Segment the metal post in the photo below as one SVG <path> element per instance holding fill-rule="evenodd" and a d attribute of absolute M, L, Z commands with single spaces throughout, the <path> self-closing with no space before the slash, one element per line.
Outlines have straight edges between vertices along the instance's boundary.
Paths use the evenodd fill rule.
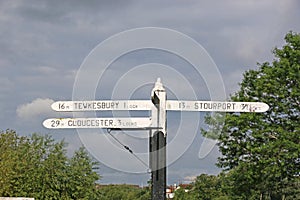
<path fill-rule="evenodd" d="M 150 161 L 151 175 L 152 191 L 151 196 L 152 194 L 152 200 L 166 200 L 166 133 L 166 92 L 159 78 L 155 84 L 155 87 L 153 88 L 151 97 L 154 105 L 151 111 L 153 126 L 158 128 L 150 131 L 149 146 Z"/>

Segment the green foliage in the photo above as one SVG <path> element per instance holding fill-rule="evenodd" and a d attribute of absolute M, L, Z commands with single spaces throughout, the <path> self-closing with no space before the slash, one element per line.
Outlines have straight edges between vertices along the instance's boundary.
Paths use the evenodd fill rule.
<path fill-rule="evenodd" d="M 203 136 L 211 139 L 215 140 L 219 139 L 221 132 L 222 128 L 224 125 L 225 114 L 223 113 L 215 113 L 212 115 L 206 115 L 205 118 L 205 123 L 209 126 L 208 129 L 209 131 L 206 130 L 202 128 L 200 130 Z"/>
<path fill-rule="evenodd" d="M 102 186 L 99 188 L 100 198 L 102 200 L 121 200 L 119 199 L 126 200 L 147 200 L 151 199 L 151 196 L 149 188 L 141 188 L 136 186 L 128 185 L 122 184 L 124 185 L 112 185 Z"/>
<path fill-rule="evenodd" d="M 184 200 L 188 199 L 191 200 L 196 199 L 195 195 L 193 195 L 189 192 L 186 192 L 185 189 L 181 188 L 180 188 L 175 191 L 174 200 Z"/>
<path fill-rule="evenodd" d="M 194 185 L 192 190 L 191 191 L 192 197 L 193 195 L 195 199 L 207 200 L 216 199 L 227 199 L 227 195 L 226 194 L 223 190 L 222 185 L 222 179 L 218 176 L 204 174 L 200 174 L 202 175 L 198 176 L 193 184 Z"/>
<path fill-rule="evenodd" d="M 63 141 L 57 143 L 49 136 L 41 136 L 34 134 L 30 137 L 17 136 L 16 131 L 8 130 L 0 133 L 0 196 L 5 196 L 9 197 L 16 196 L 21 196 L 32 197 L 36 199 L 96 199 L 95 181 L 100 178 L 92 169 L 98 164 L 92 161 L 85 150 L 81 147 L 70 160 L 66 155 L 65 144 Z"/>
<path fill-rule="evenodd" d="M 175 196 L 174 200 L 183 200 L 187 199 L 192 200 L 225 200 L 234 199 L 229 197 L 228 192 L 229 192 L 228 187 L 226 181 L 229 179 L 225 178 L 225 174 L 221 173 L 220 175 L 216 176 L 212 175 L 202 174 L 199 176 L 197 176 L 196 180 L 192 183 L 190 188 L 186 188 L 188 189 L 187 193 L 184 189 L 180 188 L 175 191 Z"/>
<path fill-rule="evenodd" d="M 76 151 L 74 156 L 70 159 L 69 164 L 70 171 L 69 178 L 69 182 L 71 186 L 72 184 L 72 188 L 70 188 L 70 196 L 74 199 L 96 199 L 96 195 L 95 180 L 98 180 L 99 178 L 98 174 L 93 170 L 97 169 L 92 167 L 98 165 L 98 163 L 93 161 L 88 155 L 84 148 L 82 147 L 77 151 Z M 87 190 L 86 188 L 91 188 Z"/>
<path fill-rule="evenodd" d="M 193 194 L 194 192 L 198 200 L 199 199 L 208 200 L 213 198 L 214 197 L 220 196 L 220 192 L 219 183 L 217 177 L 212 175 L 201 174 L 201 175 L 197 177 L 195 183 L 194 182 Z"/>
<path fill-rule="evenodd" d="M 219 145 L 222 155 L 219 159 L 218 166 L 231 171 L 228 178 L 232 183 L 232 191 L 243 199 L 295 199 L 295 193 L 300 196 L 297 186 L 299 182 L 300 157 L 300 46 L 300 34 L 290 32 L 285 36 L 286 44 L 281 48 L 275 48 L 273 51 L 275 58 L 271 64 L 267 62 L 259 65 L 257 70 L 250 70 L 245 73 L 239 91 L 230 98 L 234 101 L 248 101 L 253 102 L 258 101 L 267 103 L 270 107 L 269 111 L 262 113 L 240 113 L 226 114 L 226 120 L 219 141 Z M 206 120 L 210 125 L 214 126 L 215 121 L 211 119 Z"/>
<path fill-rule="evenodd" d="M 277 196 L 269 194 L 263 194 L 258 190 L 253 188 L 253 180 L 250 175 L 244 175 L 248 173 L 244 167 L 238 167 L 227 172 L 221 172 L 218 176 L 203 174 L 199 175 L 196 179 L 191 185 L 187 192 L 182 188 L 176 190 L 174 200 L 183 200 L 187 199 L 192 200 L 255 200 L 259 199 L 276 200 L 295 200 L 299 199 L 300 181 L 299 177 L 292 181 L 285 181 L 286 186 L 285 189 L 287 195 L 282 196 L 277 194 Z"/>

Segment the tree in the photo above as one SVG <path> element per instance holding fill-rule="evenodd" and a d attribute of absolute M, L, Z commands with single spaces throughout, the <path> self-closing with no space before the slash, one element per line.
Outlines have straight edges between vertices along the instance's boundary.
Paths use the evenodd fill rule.
<path fill-rule="evenodd" d="M 210 175 L 204 174 L 200 174 L 202 175 L 198 176 L 193 184 L 193 187 L 189 193 L 193 199 L 209 200 L 222 199 L 227 199 L 226 195 L 223 190 L 222 187 L 222 180 L 221 176 Z"/>
<path fill-rule="evenodd" d="M 180 188 L 175 191 L 175 193 L 174 200 L 182 200 L 186 199 L 193 200 L 222 200 L 237 199 L 231 197 L 235 197 L 229 193 L 233 190 L 229 189 L 231 186 L 231 182 L 229 185 L 229 180 L 226 175 L 225 173 L 222 173 L 217 176 L 213 175 L 203 174 L 197 176 L 194 182 L 190 184 L 190 187 L 183 189 L 185 188 Z M 189 189 L 186 192 L 185 189 Z"/>
<path fill-rule="evenodd" d="M 5 196 L 9 197 L 16 196 L 21 196 L 32 197 L 36 199 L 96 199 L 97 193 L 95 189 L 95 183 L 100 177 L 94 171 L 94 167 L 98 165 L 88 155 L 83 148 L 79 149 L 72 158 L 67 158 L 65 147 L 66 145 L 64 141 L 57 142 L 49 136 L 41 136 L 34 134 L 30 137 L 18 136 L 15 131 L 9 130 L 4 132 L 0 131 L 0 196 Z"/>
<path fill-rule="evenodd" d="M 10 195 L 10 189 L 13 185 L 11 184 L 14 174 L 15 163 L 17 159 L 17 156 L 14 150 L 16 144 L 18 139 L 16 136 L 15 132 L 12 131 L 8 131 L 4 136 L 3 133 L 0 134 L 0 163 L 0 196 L 5 196 Z"/>
<path fill-rule="evenodd" d="M 193 192 L 195 194 L 196 194 L 197 199 L 209 200 L 221 195 L 218 186 L 219 186 L 218 179 L 217 177 L 213 175 L 201 174 L 201 175 L 197 177 L 194 183 Z"/>
<path fill-rule="evenodd" d="M 119 199 L 126 200 L 146 200 L 151 199 L 150 191 L 149 188 L 141 188 L 134 185 L 128 185 L 122 184 L 120 185 L 109 185 L 103 186 L 103 185 L 98 189 L 100 194 L 101 200 L 121 200 Z"/>
<path fill-rule="evenodd" d="M 99 168 L 97 168 L 98 162 L 93 161 L 83 147 L 82 147 L 77 151 L 75 152 L 74 156 L 70 159 L 69 164 L 69 168 L 70 168 L 69 172 L 71 172 L 68 178 L 68 183 L 73 187 L 69 188 L 71 198 L 74 199 L 97 199 L 96 192 L 95 181 L 99 179 L 99 175 L 94 171 Z"/>
<path fill-rule="evenodd" d="M 186 192 L 184 188 L 180 188 L 176 190 L 175 191 L 174 200 L 183 200 L 187 199 L 192 200 L 197 199 L 195 194 L 191 194 L 190 192 Z"/>
<path fill-rule="evenodd" d="M 249 101 L 254 102 L 258 101 L 267 103 L 271 108 L 265 113 L 238 113 L 226 114 L 225 121 L 219 141 L 219 147 L 222 154 L 218 161 L 218 165 L 226 170 L 235 170 L 231 177 L 236 175 L 236 185 L 239 189 L 240 193 L 249 194 L 253 191 L 259 191 L 259 198 L 264 199 L 296 199 L 295 192 L 297 188 L 291 189 L 291 187 L 299 182 L 300 156 L 300 47 L 300 35 L 290 31 L 285 37 L 286 44 L 281 48 L 275 48 L 273 51 L 275 58 L 272 63 L 266 62 L 262 64 L 258 64 L 258 70 L 250 70 L 245 73 L 239 91 L 232 96 L 230 100 L 245 102 Z M 217 120 L 208 119 L 207 122 L 215 123 Z"/>

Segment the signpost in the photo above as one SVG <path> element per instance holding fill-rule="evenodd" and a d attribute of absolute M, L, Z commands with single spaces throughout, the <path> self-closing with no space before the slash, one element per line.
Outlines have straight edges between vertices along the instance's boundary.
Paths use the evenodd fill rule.
<path fill-rule="evenodd" d="M 196 111 L 217 112 L 263 112 L 268 111 L 269 107 L 267 104 L 258 102 L 232 102 L 210 101 L 178 101 L 171 100 L 167 101 L 167 110 L 174 111 Z"/>
<path fill-rule="evenodd" d="M 267 104 L 259 102 L 232 102 L 210 101 L 189 101 L 167 100 L 166 97 L 166 92 L 159 77 L 151 93 L 151 100 L 106 100 L 84 101 L 60 101 L 56 102 L 51 105 L 52 109 L 56 111 L 66 112 L 73 111 L 107 111 L 118 110 L 122 111 L 135 110 L 151 110 L 151 117 L 141 118 L 57 118 L 47 119 L 42 123 L 46 128 L 53 129 L 88 128 L 104 128 L 113 130 L 115 129 L 120 130 L 124 129 L 131 130 L 150 130 L 149 147 L 149 165 L 151 170 L 152 190 L 152 200 L 162 200 L 166 199 L 166 138 L 167 134 L 166 119 L 166 111 L 192 111 L 196 112 L 200 111 L 215 112 L 265 112 L 270 108 Z"/>
<path fill-rule="evenodd" d="M 103 100 L 99 101 L 60 101 L 56 102 L 51 105 L 52 109 L 56 111 L 99 111 L 120 110 L 151 110 L 152 105 L 151 101 L 145 100 Z"/>
<path fill-rule="evenodd" d="M 151 99 L 154 106 L 151 111 L 152 118 L 154 127 L 160 127 L 160 129 L 153 129 L 150 131 L 149 146 L 149 160 L 151 172 L 152 189 L 151 194 L 153 200 L 157 200 L 166 199 L 166 175 L 167 177 L 166 170 L 166 137 L 167 133 L 166 120 L 166 92 L 162 84 L 160 79 L 158 79 L 151 93 Z"/>
<path fill-rule="evenodd" d="M 151 126 L 151 119 L 149 118 L 51 118 L 53 119 L 48 119 L 43 122 L 44 127 L 51 129 L 58 129 L 79 128 L 103 128 L 112 129 L 116 128 L 127 129 L 145 129 Z"/>
<path fill-rule="evenodd" d="M 264 112 L 270 108 L 267 104 L 259 102 L 232 102 L 210 101 L 186 101 L 170 100 L 166 100 L 166 110 L 171 111 L 195 111 L 218 112 Z M 62 112 L 79 111 L 99 111 L 120 110 L 118 111 L 127 110 L 152 110 L 153 104 L 150 100 L 107 100 L 103 101 L 59 101 L 52 104 L 51 106 L 53 110 Z"/>

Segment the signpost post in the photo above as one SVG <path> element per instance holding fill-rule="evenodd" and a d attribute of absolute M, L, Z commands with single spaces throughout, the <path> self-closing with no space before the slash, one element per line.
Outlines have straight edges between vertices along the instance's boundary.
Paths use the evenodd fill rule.
<path fill-rule="evenodd" d="M 166 92 L 162 84 L 160 79 L 158 79 L 151 93 L 151 99 L 154 106 L 151 111 L 152 121 L 154 127 L 160 127 L 160 129 L 154 129 L 150 130 L 149 147 L 149 159 L 151 172 L 152 189 L 151 194 L 153 200 L 157 200 L 166 199 L 166 137 L 167 133 L 166 122 Z"/>
<path fill-rule="evenodd" d="M 166 119 L 166 111 L 188 111 L 201 112 L 205 111 L 210 112 L 265 112 L 270 108 L 267 104 L 259 102 L 232 102 L 210 101 L 189 101 L 167 100 L 166 97 L 166 92 L 159 77 L 151 93 L 151 100 L 109 100 L 87 101 L 59 101 L 52 104 L 51 106 L 53 110 L 62 112 L 73 111 L 86 111 L 133 110 L 151 110 L 151 118 L 77 118 L 57 118 L 47 119 L 42 123 L 46 128 L 53 129 L 86 128 L 102 128 L 114 130 L 120 130 L 124 129 L 129 130 L 150 130 L 149 143 L 149 165 L 151 170 L 152 190 L 152 200 L 162 200 L 166 199 L 166 139 L 167 134 Z"/>

